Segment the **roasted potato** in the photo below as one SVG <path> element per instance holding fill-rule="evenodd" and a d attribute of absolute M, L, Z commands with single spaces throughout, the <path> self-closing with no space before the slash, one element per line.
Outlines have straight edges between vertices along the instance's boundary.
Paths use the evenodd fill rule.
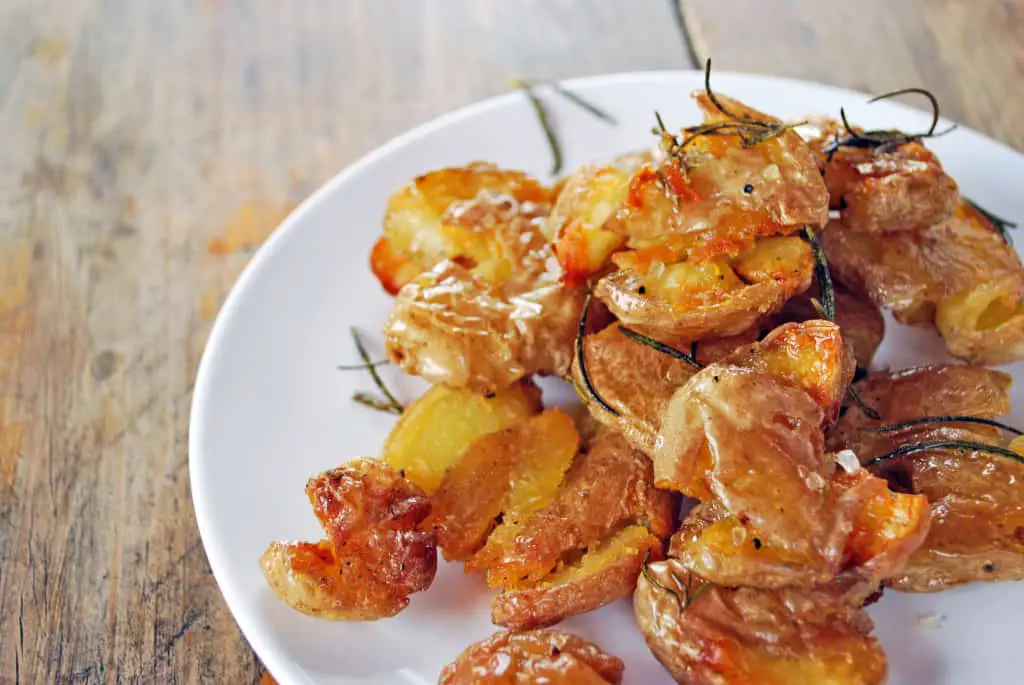
<path fill-rule="evenodd" d="M 869 368 L 872 360 L 883 339 L 885 330 L 884 320 L 880 308 L 867 297 L 852 292 L 834 283 L 833 288 L 835 304 L 835 322 L 840 328 L 844 340 L 851 346 L 857 365 L 865 369 Z M 788 322 L 802 322 L 820 318 L 821 314 L 812 303 L 811 298 L 821 298 L 818 289 L 815 284 L 807 292 L 788 301 L 779 313 L 765 322 L 765 327 L 771 329 Z"/>
<path fill-rule="evenodd" d="M 622 270 L 604 277 L 597 284 L 595 293 L 622 323 L 656 338 L 677 341 L 688 341 L 741 334 L 767 315 L 775 313 L 792 297 L 805 291 L 812 282 L 814 259 L 809 245 L 795 236 L 761 240 L 751 248 L 730 260 L 720 257 L 696 263 L 683 262 L 652 268 L 645 272 Z"/>
<path fill-rule="evenodd" d="M 542 683 L 553 685 L 616 685 L 621 682 L 624 666 L 622 661 L 601 651 L 598 646 L 572 634 L 558 631 L 533 631 L 520 633 L 503 631 L 469 647 L 451 664 L 445 667 L 439 678 L 439 685 L 531 685 Z"/>
<path fill-rule="evenodd" d="M 597 333 L 586 335 L 583 341 L 584 365 L 593 388 L 618 414 L 613 414 L 602 407 L 586 388 L 577 359 L 572 363 L 572 380 L 590 414 L 603 424 L 620 431 L 633 446 L 649 454 L 653 452 L 663 412 L 674 392 L 696 372 L 692 366 L 627 337 L 617 326 L 612 325 Z"/>
<path fill-rule="evenodd" d="M 448 469 L 458 462 L 469 446 L 482 436 L 499 431 L 519 423 L 541 411 L 540 390 L 528 381 L 522 381 L 496 393 L 494 397 L 486 398 L 470 391 L 437 386 L 430 389 L 407 408 L 392 430 L 383 448 L 383 459 L 393 468 L 400 471 L 429 494 L 437 490 Z"/>
<path fill-rule="evenodd" d="M 817 153 L 832 208 L 841 211 L 842 223 L 854 232 L 887 233 L 936 224 L 950 218 L 959 196 L 957 184 L 943 170 L 936 156 L 919 142 L 909 142 L 893 147 L 857 147 L 835 143 L 849 137 L 838 122 L 823 122 L 821 134 L 809 143 Z"/>
<path fill-rule="evenodd" d="M 823 232 L 822 243 L 834 275 L 848 288 L 864 294 L 881 306 L 890 307 L 897 319 L 910 324 L 937 326 L 951 354 L 977 363 L 1002 363 L 1024 356 L 1024 270 L 1015 251 L 1004 242 L 994 227 L 966 202 L 959 202 L 952 218 L 938 224 L 884 235 L 863 233 L 850 230 L 842 223 L 833 223 Z"/>
<path fill-rule="evenodd" d="M 897 457 L 874 468 L 899 488 L 928 497 L 932 516 L 931 526 L 925 541 L 911 557 L 904 571 L 889 581 L 895 589 L 916 592 L 936 591 L 969 581 L 1024 579 L 1024 507 L 1020 495 L 1020 484 L 1024 476 L 1024 465 L 1006 456 L 966 449 L 924 451 Z M 930 422 L 883 433 L 869 430 L 880 424 L 898 424 L 920 417 L 958 415 L 992 418 L 1009 410 L 1008 389 L 1011 377 L 998 371 L 968 366 L 937 366 L 889 374 L 873 374 L 857 385 L 863 397 L 882 417 L 878 422 L 851 408 L 828 437 L 830 446 L 851 448 L 864 464 L 902 445 L 938 441 L 965 441 L 1002 445 L 997 428 L 962 422 Z"/>
<path fill-rule="evenodd" d="M 875 640 L 868 635 L 873 626 L 869 617 L 839 589 L 823 588 L 814 590 L 727 588 L 712 585 L 682 568 L 677 560 L 649 563 L 638 584 L 633 603 L 638 623 L 651 650 L 677 682 L 692 685 L 729 685 L 748 682 L 762 685 L 879 685 L 886 681 L 887 667 L 885 656 Z"/>
<path fill-rule="evenodd" d="M 492 621 L 496 624 L 516 630 L 525 630 L 553 625 L 570 616 L 593 610 L 629 595 L 635 588 L 641 565 L 648 558 L 660 559 L 663 546 L 662 540 L 650 532 L 646 526 L 634 525 L 620 530 L 608 539 L 589 548 L 577 561 L 567 564 L 537 583 L 523 587 L 501 589 L 494 601 L 492 609 Z"/>
<path fill-rule="evenodd" d="M 441 169 L 422 175 L 390 197 L 384 218 L 384 230 L 371 255 L 371 267 L 385 289 L 394 294 L 415 276 L 447 259 L 459 263 L 491 286 L 500 286 L 515 276 L 525 253 L 520 240 L 523 235 L 538 235 L 553 200 L 552 191 L 521 172 L 502 170 L 490 164 L 474 163 L 465 167 Z"/>
<path fill-rule="evenodd" d="M 465 561 L 475 554 L 484 544 L 499 518 L 505 520 L 498 530 L 506 526 L 514 528 L 517 521 L 549 503 L 554 496 L 579 447 L 579 436 L 571 418 L 560 410 L 550 409 L 537 416 L 504 430 L 486 435 L 473 442 L 446 474 L 432 500 L 433 511 L 420 527 L 434 533 L 446 559 Z"/>
<path fill-rule="evenodd" d="M 362 459 L 318 475 L 307 483 L 306 491 L 328 539 L 317 543 L 272 542 L 260 560 L 261 569 L 274 592 L 295 609 L 311 615 L 340 620 L 366 620 L 393 616 L 407 607 L 410 594 L 430 588 L 436 569 L 436 550 L 433 536 L 416 528 L 430 511 L 430 503 L 419 487 L 377 460 Z"/>
<path fill-rule="evenodd" d="M 608 539 L 624 526 L 639 525 L 659 539 L 667 538 L 673 530 L 674 500 L 673 494 L 654 488 L 651 462 L 646 456 L 630 447 L 624 438 L 610 429 L 601 428 L 566 474 L 562 485 L 550 504 L 515 525 L 505 523 L 492 534 L 484 548 L 467 567 L 473 570 L 487 570 L 489 585 L 510 588 L 530 586 L 544 579 L 561 564 Z"/>
<path fill-rule="evenodd" d="M 433 383 L 468 388 L 480 394 L 492 394 L 518 380 L 536 373 L 561 375 L 567 373 L 572 355 L 572 346 L 583 301 L 583 292 L 559 285 L 556 273 L 543 277 L 530 289 L 508 294 L 496 292 L 455 262 L 442 262 L 433 269 L 420 275 L 402 289 L 385 326 L 385 344 L 389 359 L 409 374 L 418 375 Z"/>

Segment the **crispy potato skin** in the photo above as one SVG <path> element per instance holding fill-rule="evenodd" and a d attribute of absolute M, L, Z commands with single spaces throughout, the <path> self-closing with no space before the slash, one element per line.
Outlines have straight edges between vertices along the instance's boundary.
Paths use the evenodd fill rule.
<path fill-rule="evenodd" d="M 676 594 L 690 576 L 674 559 L 649 564 L 646 573 L 641 575 L 634 598 L 634 608 L 638 623 L 652 652 L 678 682 L 693 685 L 729 685 L 748 682 L 763 685 L 879 685 L 885 682 L 888 666 L 883 652 L 874 639 L 867 636 L 873 624 L 846 588 L 764 590 L 710 586 L 684 607 Z M 691 577 L 691 590 L 705 582 L 698 577 Z"/>
<path fill-rule="evenodd" d="M 931 528 L 921 547 L 911 556 L 906 568 L 889 582 L 895 589 L 914 592 L 936 591 L 967 582 L 1024 579 L 1024 504 L 1020 500 L 1019 485 L 1024 476 L 1024 466 L 1004 457 L 971 451 L 935 451 L 908 455 L 889 462 L 878 471 L 900 487 L 925 496 L 931 504 Z M 966 415 L 993 418 L 1008 411 L 1010 377 L 998 371 L 970 366 L 933 366 L 891 374 L 873 374 L 857 385 L 863 397 L 881 414 L 881 423 L 896 423 L 921 416 Z M 828 437 L 830 446 L 851 448 L 864 463 L 903 444 L 939 440 L 963 440 L 999 444 L 1001 439 L 997 429 L 966 423 L 927 424 L 883 434 L 861 430 L 877 423 L 859 412 L 848 411 Z"/>
<path fill-rule="evenodd" d="M 434 533 L 446 559 L 466 561 L 485 545 L 499 515 L 510 525 L 548 503 L 555 494 L 578 448 L 580 438 L 570 416 L 557 409 L 548 409 L 541 414 L 502 431 L 486 435 L 474 442 L 455 465 L 448 471 L 432 500 L 433 510 L 421 527 Z"/>
<path fill-rule="evenodd" d="M 519 588 L 503 588 L 495 598 L 492 608 L 492 620 L 495 624 L 516 630 L 525 630 L 553 625 L 570 616 L 594 610 L 631 594 L 635 587 L 644 560 L 661 558 L 663 545 L 662 540 L 649 532 L 645 526 L 631 526 L 622 530 L 605 543 L 596 545 L 583 556 L 580 561 L 559 570 L 536 585 Z"/>
<path fill-rule="evenodd" d="M 890 307 L 897 319 L 910 324 L 937 326 L 951 354 L 976 363 L 1004 363 L 1024 356 L 1024 270 L 1014 249 L 1005 244 L 992 225 L 965 201 L 955 207 L 952 218 L 937 224 L 884 235 L 860 233 L 834 221 L 822 234 L 822 243 L 835 277 L 850 289 L 868 296 L 878 305 Z"/>
<path fill-rule="evenodd" d="M 959 198 L 958 185 L 944 171 L 936 156 L 920 143 L 911 142 L 887 151 L 875 149 L 841 147 L 829 154 L 829 150 L 837 135 L 845 136 L 840 122 L 826 121 L 820 136 L 809 143 L 816 152 L 829 195 L 831 208 L 840 210 L 843 223 L 856 232 L 889 233 L 938 223 L 949 219 Z"/>
<path fill-rule="evenodd" d="M 272 543 L 260 560 L 261 568 L 275 593 L 296 609 L 308 614 L 341 620 L 366 620 L 394 616 L 408 605 L 410 594 L 430 588 L 436 569 L 436 549 L 433 536 L 417 529 L 418 524 L 430 513 L 430 503 L 420 488 L 377 460 L 361 459 L 311 478 L 305 490 L 328 539 L 317 543 Z"/>
<path fill-rule="evenodd" d="M 509 588 L 526 587 L 543 580 L 564 558 L 581 552 L 609 538 L 624 526 L 639 524 L 662 540 L 673 532 L 675 497 L 672 493 L 655 488 L 650 459 L 632 448 L 622 436 L 606 428 L 600 428 L 586 450 L 576 458 L 556 496 L 548 506 L 533 513 L 516 532 L 516 536 L 504 539 L 492 538 L 469 567 L 475 570 L 487 570 L 489 584 Z"/>
<path fill-rule="evenodd" d="M 543 682 L 553 685 L 616 685 L 621 682 L 624 666 L 621 660 L 605 653 L 596 645 L 572 634 L 559 631 L 540 631 L 520 632 L 502 631 L 485 640 L 470 646 L 451 664 L 445 667 L 439 678 L 439 685 L 527 685 Z"/>
<path fill-rule="evenodd" d="M 408 373 L 420 376 L 433 383 L 468 388 L 480 394 L 492 394 L 518 380 L 535 373 L 560 375 L 567 372 L 572 358 L 572 346 L 584 296 L 580 290 L 563 288 L 555 278 L 536 283 L 536 287 L 509 294 L 496 292 L 455 262 L 443 262 L 416 278 L 401 290 L 384 329 L 386 349 L 390 360 Z"/>
<path fill-rule="evenodd" d="M 390 433 L 383 449 L 383 459 L 393 468 L 400 471 L 429 494 L 436 491 L 449 468 L 456 464 L 470 445 L 483 436 L 515 425 L 541 412 L 541 392 L 531 381 L 520 381 L 487 398 L 465 389 L 455 389 L 442 386 L 434 386 L 408 406 Z"/>
<path fill-rule="evenodd" d="M 734 284 L 723 289 L 713 275 L 688 285 L 688 289 L 680 291 L 670 284 L 659 283 L 655 276 L 643 276 L 631 270 L 620 270 L 599 280 L 594 292 L 624 324 L 661 340 L 688 341 L 741 334 L 764 317 L 779 311 L 790 298 L 805 291 L 812 282 L 814 263 L 810 247 L 798 238 L 773 238 L 775 245 L 786 245 L 785 256 L 772 254 L 767 260 L 758 259 L 773 243 L 766 240 L 737 257 L 733 264 L 736 274 L 730 276 Z"/>
<path fill-rule="evenodd" d="M 467 166 L 441 169 L 420 176 L 391 196 L 385 212 L 383 234 L 371 254 L 371 267 L 387 291 L 395 293 L 415 276 L 447 259 L 465 264 L 491 285 L 499 285 L 511 277 L 523 254 L 514 241 L 525 232 L 536 232 L 544 221 L 553 200 L 552 191 L 521 172 L 499 169 L 491 164 L 475 163 Z"/>

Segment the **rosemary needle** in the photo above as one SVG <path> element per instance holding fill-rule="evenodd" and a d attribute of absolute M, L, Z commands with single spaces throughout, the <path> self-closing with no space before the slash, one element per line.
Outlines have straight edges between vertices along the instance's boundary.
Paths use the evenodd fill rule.
<path fill-rule="evenodd" d="M 865 467 L 871 467 L 898 457 L 921 452 L 936 450 L 962 449 L 971 450 L 1004 456 L 1024 464 L 1024 455 L 999 446 L 969 441 L 935 441 L 907 444 L 902 446 L 890 452 L 871 459 L 864 464 Z"/>
<path fill-rule="evenodd" d="M 556 176 L 563 170 L 563 156 L 559 141 L 552 124 L 547 110 L 530 83 L 521 79 L 512 78 L 508 80 L 510 86 L 524 92 L 537 117 L 549 146 L 552 157 L 552 164 L 551 175 Z"/>
<path fill-rule="evenodd" d="M 948 423 L 971 423 L 995 427 L 1018 436 L 1024 435 L 1024 431 L 1003 423 L 990 419 L 967 415 L 943 415 L 939 416 L 928 416 L 915 418 L 896 423 L 877 426 L 869 426 L 861 427 L 860 430 L 867 432 L 885 433 L 898 431 L 907 428 L 920 425 Z"/>
<path fill-rule="evenodd" d="M 593 294 L 588 290 L 585 297 L 579 321 L 575 343 L 575 351 L 576 361 L 586 392 L 604 409 L 613 415 L 618 416 L 619 412 L 600 396 L 593 386 L 586 367 L 585 355 L 584 336 L 590 304 Z"/>
<path fill-rule="evenodd" d="M 358 353 L 371 377 L 374 383 L 391 405 L 389 411 L 395 413 L 401 413 L 404 409 L 404 407 L 387 387 L 381 378 L 368 354 L 356 328 L 351 326 L 350 331 Z M 359 402 L 370 406 L 374 406 L 365 401 L 369 397 L 362 393 L 357 393 L 354 399 Z M 380 409 L 381 407 L 373 407 Z"/>
<path fill-rule="evenodd" d="M 681 351 L 622 325 L 618 325 L 618 329 L 628 337 L 638 342 L 681 361 L 698 370 L 704 368 L 700 363 L 696 361 L 695 357 Z M 691 347 L 691 351 L 695 350 L 695 344 Z"/>
<path fill-rule="evenodd" d="M 609 124 L 614 125 L 618 125 L 617 119 L 607 112 L 596 105 L 564 87 L 560 82 L 548 82 L 547 84 L 557 93 L 566 99 L 587 111 L 596 117 Z"/>

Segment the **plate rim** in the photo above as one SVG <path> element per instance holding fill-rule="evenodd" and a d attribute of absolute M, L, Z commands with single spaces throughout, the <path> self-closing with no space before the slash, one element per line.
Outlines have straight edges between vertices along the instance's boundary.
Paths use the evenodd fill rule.
<path fill-rule="evenodd" d="M 366 168 L 413 142 L 458 122 L 504 107 L 523 96 L 519 91 L 511 91 L 472 102 L 450 110 L 400 133 L 348 163 L 313 191 L 289 213 L 258 248 L 233 283 L 212 324 L 195 373 L 188 425 L 188 464 L 189 490 L 200 538 L 212 575 L 234 621 L 247 642 L 274 677 L 286 670 L 287 654 L 240 615 L 245 613 L 241 608 L 246 602 L 240 590 L 227 579 L 226 563 L 217 548 L 211 508 L 197 492 L 206 492 L 210 489 L 199 465 L 212 457 L 203 454 L 213 373 L 231 323 L 242 306 L 244 295 L 265 264 L 274 259 L 285 239 L 303 224 L 305 217 L 350 179 L 359 175 Z M 584 90 L 594 87 L 604 87 L 648 81 L 702 78 L 705 71 L 696 69 L 665 69 L 605 73 L 560 80 L 561 85 Z M 813 88 L 846 98 L 867 100 L 872 95 L 856 90 L 798 78 L 748 72 L 717 70 L 713 74 L 731 79 L 758 81 L 785 87 Z M 941 117 L 940 124 L 954 124 L 960 131 L 983 139 L 1024 160 L 1024 153 L 1003 142 L 956 121 Z M 924 110 L 896 101 L 887 101 L 887 105 L 917 116 L 927 116 Z"/>

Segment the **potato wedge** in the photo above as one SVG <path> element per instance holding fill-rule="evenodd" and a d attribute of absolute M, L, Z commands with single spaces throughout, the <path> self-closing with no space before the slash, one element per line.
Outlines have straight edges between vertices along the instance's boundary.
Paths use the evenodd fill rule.
<path fill-rule="evenodd" d="M 887 665 L 884 653 L 870 634 L 872 620 L 840 590 L 829 588 L 814 590 L 760 590 L 749 588 L 728 589 L 708 584 L 679 566 L 676 560 L 651 563 L 640 577 L 633 602 L 638 623 L 653 654 L 667 668 L 677 682 L 698 685 L 756 682 L 760 685 L 879 685 L 886 681 Z"/>
<path fill-rule="evenodd" d="M 558 631 L 541 631 L 519 632 L 502 631 L 483 641 L 467 647 L 452 664 L 445 667 L 439 678 L 439 685 L 531 685 L 535 683 L 548 683 L 552 685 L 616 685 L 621 682 L 624 666 L 620 659 L 606 654 L 596 645 L 572 634 Z"/>
<path fill-rule="evenodd" d="M 484 544 L 499 518 L 512 522 L 547 504 L 554 495 L 579 446 L 579 436 L 571 418 L 559 409 L 549 409 L 510 428 L 486 435 L 473 442 L 459 461 L 449 469 L 432 499 L 433 511 L 421 526 L 435 534 L 446 559 L 464 561 L 473 556 Z"/>
<path fill-rule="evenodd" d="M 764 317 L 780 310 L 788 299 L 805 291 L 811 283 L 814 267 L 814 260 L 809 246 L 798 237 L 762 239 L 752 248 L 729 261 L 718 258 L 696 264 L 680 263 L 654 269 L 642 274 L 631 270 L 619 271 L 600 279 L 594 292 L 622 323 L 656 338 L 678 342 L 741 334 Z"/>
<path fill-rule="evenodd" d="M 496 393 L 494 397 L 486 398 L 470 391 L 434 386 L 409 406 L 392 430 L 383 448 L 383 459 L 393 468 L 401 471 L 429 494 L 436 491 L 448 469 L 459 461 L 466 449 L 476 440 L 484 435 L 508 428 L 540 412 L 541 402 L 539 389 L 528 381 L 522 381 Z"/>
<path fill-rule="evenodd" d="M 643 562 L 648 558 L 657 559 L 661 556 L 663 545 L 662 540 L 650 532 L 645 525 L 633 525 L 620 530 L 609 539 L 588 549 L 578 561 L 562 567 L 539 582 L 519 589 L 502 589 L 495 598 L 492 608 L 492 620 L 495 624 L 515 630 L 526 630 L 553 625 L 570 616 L 591 611 L 629 595 L 633 592 Z"/>
<path fill-rule="evenodd" d="M 306 491 L 316 515 L 327 535 L 327 539 L 316 543 L 273 542 L 261 557 L 260 565 L 266 579 L 276 594 L 294 608 L 307 614 L 338 620 L 368 620 L 393 616 L 409 605 L 409 595 L 430 588 L 436 569 L 436 546 L 432 535 L 419 531 L 417 527 L 430 511 L 430 503 L 419 487 L 377 460 L 361 459 L 323 473 L 309 480 Z"/>
<path fill-rule="evenodd" d="M 519 525 L 499 529 L 489 538 L 485 547 L 466 568 L 473 570 L 487 570 L 488 583 L 493 587 L 516 588 L 529 587 L 545 580 L 557 567 L 607 539 L 623 527 L 639 525 L 661 540 L 672 533 L 676 498 L 671 493 L 654 488 L 651 462 L 646 456 L 630 447 L 624 438 L 612 430 L 601 428 L 576 460 L 550 504 L 534 513 Z"/>

